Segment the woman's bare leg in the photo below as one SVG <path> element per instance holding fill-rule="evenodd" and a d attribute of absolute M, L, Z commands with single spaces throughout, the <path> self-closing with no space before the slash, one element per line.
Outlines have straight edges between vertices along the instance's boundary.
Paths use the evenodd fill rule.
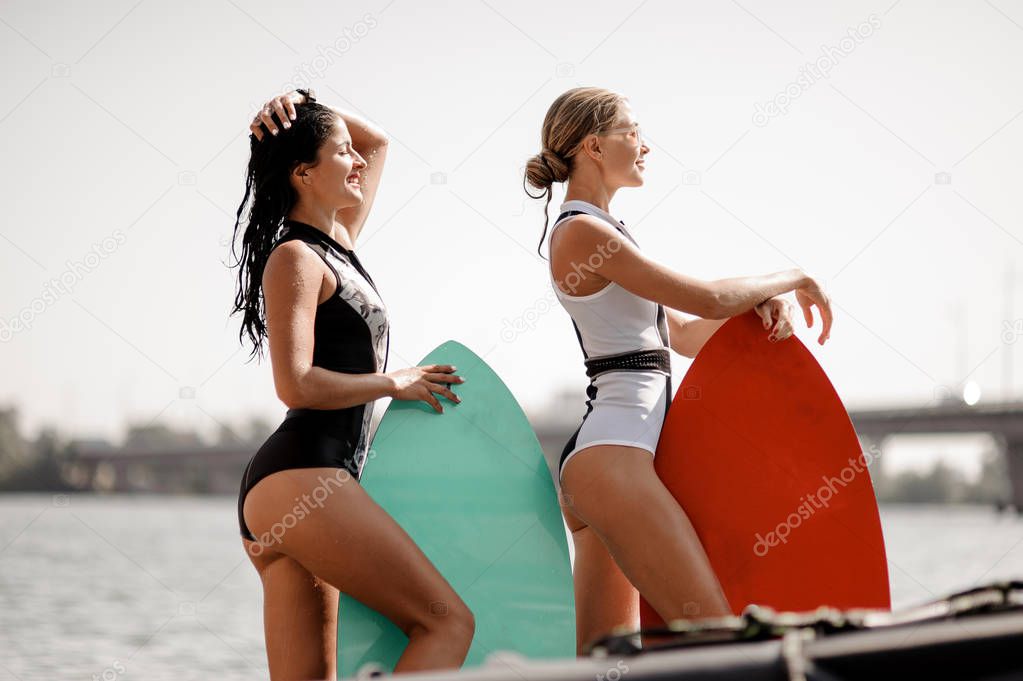
<path fill-rule="evenodd" d="M 576 614 L 577 655 L 583 656 L 586 644 L 608 634 L 616 627 L 624 627 L 633 630 L 639 627 L 639 593 L 623 573 L 596 532 L 584 523 L 563 505 L 563 511 L 568 528 L 572 534 L 575 556 L 573 572 Z"/>
<path fill-rule="evenodd" d="M 260 481 L 246 496 L 243 514 L 252 533 L 275 551 L 297 562 L 309 573 L 386 616 L 409 637 L 409 643 L 395 667 L 395 672 L 460 667 L 468 653 L 475 627 L 472 612 L 403 529 L 342 469 L 313 468 L 282 470 Z"/>
<path fill-rule="evenodd" d="M 264 591 L 264 631 L 271 679 L 278 681 L 286 679 L 336 679 L 336 632 L 338 591 L 310 573 L 296 561 L 272 549 L 252 552 L 253 542 L 243 539 L 246 550 L 260 576 Z"/>
<path fill-rule="evenodd" d="M 731 614 L 726 598 L 699 539 L 686 514 L 656 475 L 650 452 L 633 446 L 595 445 L 577 453 L 566 463 L 562 473 L 562 487 L 566 502 L 573 513 L 599 536 L 622 571 L 664 620 L 714 617 Z"/>

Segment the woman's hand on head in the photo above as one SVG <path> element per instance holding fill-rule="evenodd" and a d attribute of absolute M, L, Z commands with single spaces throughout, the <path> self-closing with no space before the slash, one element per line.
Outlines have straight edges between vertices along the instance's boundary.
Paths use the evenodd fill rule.
<path fill-rule="evenodd" d="M 283 95 L 279 95 L 267 101 L 255 115 L 249 127 L 250 131 L 259 140 L 263 139 L 262 125 L 266 126 L 270 133 L 274 135 L 278 134 L 279 129 L 277 124 L 274 120 L 272 114 L 276 113 L 285 130 L 290 128 L 290 121 L 296 118 L 295 105 L 306 102 L 305 96 L 294 90 Z"/>
<path fill-rule="evenodd" d="M 436 412 L 442 413 L 443 409 L 438 400 L 434 397 L 434 393 L 442 395 L 452 402 L 460 403 L 461 399 L 442 383 L 463 383 L 464 379 L 454 374 L 456 367 L 449 365 L 427 365 L 407 368 L 387 373 L 394 383 L 394 388 L 391 395 L 393 399 L 406 400 L 423 400 L 432 406 Z"/>

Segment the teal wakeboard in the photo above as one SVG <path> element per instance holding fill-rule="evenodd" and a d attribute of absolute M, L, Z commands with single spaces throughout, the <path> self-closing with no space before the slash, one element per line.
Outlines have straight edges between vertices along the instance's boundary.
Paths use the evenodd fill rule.
<path fill-rule="evenodd" d="M 464 666 L 479 666 L 494 651 L 512 651 L 531 659 L 575 657 L 575 621 L 573 583 L 565 530 L 551 475 L 534 432 L 519 404 L 495 372 L 475 353 L 455 341 L 447 341 L 428 354 L 418 365 L 451 364 L 466 383 L 452 385 L 452 391 L 463 400 L 459 405 L 438 396 L 445 410 L 439 414 L 423 401 L 391 401 L 377 429 L 360 482 L 367 492 L 402 526 L 471 609 L 476 620 L 476 632 Z M 376 663 L 391 671 L 409 639 L 385 617 L 342 592 L 338 617 L 338 678 L 353 677 L 366 663 Z"/>

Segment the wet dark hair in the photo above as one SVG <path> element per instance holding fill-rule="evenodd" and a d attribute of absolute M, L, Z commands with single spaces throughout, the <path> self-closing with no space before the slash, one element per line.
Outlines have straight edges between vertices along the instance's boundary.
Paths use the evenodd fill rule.
<path fill-rule="evenodd" d="M 250 133 L 250 155 L 246 175 L 245 193 L 237 211 L 230 252 L 236 261 L 229 266 L 238 268 L 237 287 L 232 314 L 242 313 L 239 341 L 243 344 L 246 334 L 253 346 L 250 358 L 261 355 L 266 335 L 265 310 L 261 284 L 266 263 L 283 222 L 298 199 L 288 177 L 299 163 L 316 164 L 320 147 L 331 137 L 339 116 L 335 111 L 314 101 L 295 105 L 296 118 L 286 130 L 274 113 L 279 134 L 271 135 L 264 124 L 262 141 Z M 247 206 L 249 210 L 242 227 L 242 216 Z M 241 253 L 236 253 L 241 232 Z"/>

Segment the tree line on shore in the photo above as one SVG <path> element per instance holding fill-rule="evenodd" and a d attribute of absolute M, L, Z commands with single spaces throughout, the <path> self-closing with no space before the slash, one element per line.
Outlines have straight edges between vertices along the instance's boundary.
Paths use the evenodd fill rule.
<path fill-rule="evenodd" d="M 961 470 L 939 461 L 927 470 L 906 470 L 893 474 L 883 472 L 883 468 L 872 471 L 874 485 L 879 502 L 902 503 L 953 503 L 1005 505 L 1010 501 L 1009 477 L 1005 458 L 995 451 L 987 451 L 982 455 L 981 472 L 975 480 L 968 479 Z M 74 492 L 62 473 L 67 463 L 73 460 L 76 441 L 62 438 L 54 428 L 42 428 L 34 438 L 25 438 L 19 427 L 17 409 L 0 407 L 0 492 Z M 196 432 L 178 429 L 162 423 L 132 424 L 128 426 L 123 442 L 110 447 L 155 448 L 171 446 L 194 448 L 229 445 L 258 447 L 273 430 L 273 426 L 262 419 L 254 418 L 239 427 L 221 425 L 212 442 L 203 440 Z"/>

